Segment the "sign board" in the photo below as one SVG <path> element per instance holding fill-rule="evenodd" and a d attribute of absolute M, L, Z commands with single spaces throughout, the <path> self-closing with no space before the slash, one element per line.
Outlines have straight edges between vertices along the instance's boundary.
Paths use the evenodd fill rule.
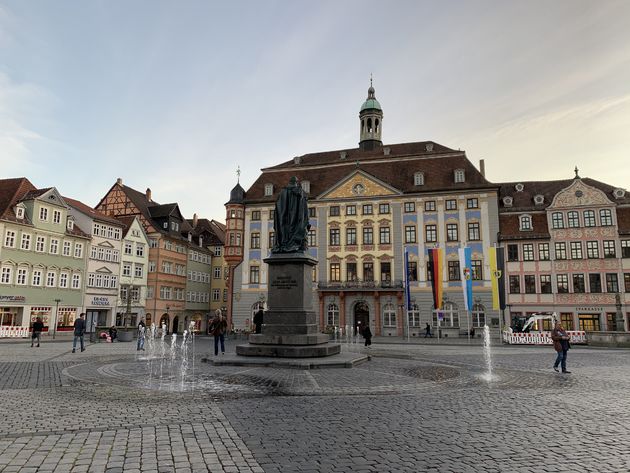
<path fill-rule="evenodd" d="M 111 305 L 109 297 L 105 296 L 93 296 L 93 297 L 89 305 L 94 306 L 109 306 Z"/>
<path fill-rule="evenodd" d="M 0 302 L 25 302 L 26 300 L 25 296 L 11 295 L 0 295 Z"/>

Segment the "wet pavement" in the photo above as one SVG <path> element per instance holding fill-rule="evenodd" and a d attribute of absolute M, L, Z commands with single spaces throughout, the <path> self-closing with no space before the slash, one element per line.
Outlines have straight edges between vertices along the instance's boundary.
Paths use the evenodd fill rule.
<path fill-rule="evenodd" d="M 70 343 L 43 343 L 41 348 L 30 348 L 29 343 L 0 343 L 0 472 L 193 472 L 423 472 L 630 472 L 630 351 L 580 348 L 569 351 L 569 375 L 556 374 L 551 368 L 555 354 L 550 347 L 493 347 L 494 381 L 486 382 L 484 358 L 480 345 L 374 344 L 370 350 L 358 345 L 343 345 L 344 352 L 367 353 L 371 360 L 353 368 L 302 369 L 269 367 L 221 366 L 200 362 L 203 357 L 211 357 L 209 339 L 197 338 L 183 366 L 181 356 L 149 357 L 147 352 L 136 352 L 134 343 L 90 344 L 85 352 L 72 354 Z M 228 341 L 228 351 L 233 351 L 234 341 Z"/>

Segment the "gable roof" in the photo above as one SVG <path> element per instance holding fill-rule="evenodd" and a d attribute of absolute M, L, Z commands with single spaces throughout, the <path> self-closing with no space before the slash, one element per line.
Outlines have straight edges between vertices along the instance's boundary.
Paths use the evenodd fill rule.
<path fill-rule="evenodd" d="M 192 227 L 193 223 L 193 219 L 186 219 L 191 228 L 193 234 L 196 238 L 204 233 L 210 233 L 210 240 L 204 243 L 208 246 L 220 246 L 225 244 L 225 226 L 219 222 L 202 218 L 198 218 L 196 227 Z"/>
<path fill-rule="evenodd" d="M 80 201 L 64 196 L 63 197 L 64 201 L 70 206 L 75 209 L 86 215 L 94 220 L 122 227 L 124 225 L 115 218 L 109 216 L 99 211 L 92 208 Z"/>
<path fill-rule="evenodd" d="M 22 200 L 24 195 L 36 190 L 35 186 L 25 177 L 20 178 L 0 179 L 0 219 L 15 221 L 17 221 L 13 208 L 18 202 Z"/>

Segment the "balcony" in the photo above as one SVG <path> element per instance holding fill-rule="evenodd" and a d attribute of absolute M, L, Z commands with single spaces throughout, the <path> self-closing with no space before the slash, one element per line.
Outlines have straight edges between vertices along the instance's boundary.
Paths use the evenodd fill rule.
<path fill-rule="evenodd" d="M 351 281 L 336 282 L 330 281 L 318 281 L 318 290 L 362 290 L 369 291 L 380 290 L 403 289 L 403 281 L 399 280 L 389 281 L 371 281 L 353 280 Z"/>

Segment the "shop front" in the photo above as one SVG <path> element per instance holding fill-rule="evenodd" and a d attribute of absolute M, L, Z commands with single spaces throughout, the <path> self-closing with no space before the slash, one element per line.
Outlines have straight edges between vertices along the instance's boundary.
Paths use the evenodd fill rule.
<path fill-rule="evenodd" d="M 114 324 L 114 319 L 113 315 L 117 298 L 113 296 L 94 295 L 86 297 L 85 311 L 86 317 L 86 332 L 91 333 L 95 331 L 96 327 L 108 327 Z"/>

